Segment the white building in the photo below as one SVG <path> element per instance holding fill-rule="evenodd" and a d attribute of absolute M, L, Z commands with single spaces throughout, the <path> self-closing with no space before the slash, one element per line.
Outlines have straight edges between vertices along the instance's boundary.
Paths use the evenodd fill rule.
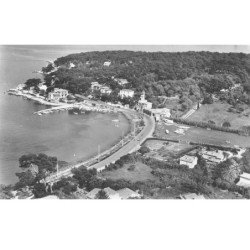
<path fill-rule="evenodd" d="M 124 199 L 135 198 L 141 198 L 141 195 L 138 193 L 128 188 L 126 188 L 116 191 L 119 195 L 120 199 Z"/>
<path fill-rule="evenodd" d="M 188 194 L 184 194 L 180 195 L 180 198 L 183 199 L 193 199 L 191 200 L 198 199 L 204 199 L 206 198 L 202 195 L 198 195 L 195 193 L 186 193 Z"/>
<path fill-rule="evenodd" d="M 102 85 L 97 82 L 92 82 L 91 85 L 91 89 L 92 91 L 96 91 L 101 89 Z"/>
<path fill-rule="evenodd" d="M 139 107 L 141 110 L 146 109 L 152 109 L 152 103 L 147 101 L 145 98 L 145 91 L 143 91 L 141 95 L 140 100 L 138 102 Z"/>
<path fill-rule="evenodd" d="M 208 161 L 216 163 L 219 163 L 225 160 L 226 160 L 223 151 L 220 150 L 210 151 L 203 149 L 201 152 L 203 158 Z"/>
<path fill-rule="evenodd" d="M 47 86 L 46 85 L 42 85 L 38 87 L 40 88 L 38 89 L 46 91 L 47 90 Z"/>
<path fill-rule="evenodd" d="M 108 67 L 112 64 L 111 63 L 110 61 L 106 61 L 106 63 L 105 61 L 103 65 Z"/>
<path fill-rule="evenodd" d="M 68 90 L 56 88 L 48 94 L 48 100 L 50 101 L 57 102 L 61 99 L 63 99 L 67 97 L 68 95 Z"/>
<path fill-rule="evenodd" d="M 124 79 L 119 78 L 115 79 L 115 80 L 118 84 L 122 86 L 128 84 L 128 83 L 127 79 Z"/>
<path fill-rule="evenodd" d="M 69 67 L 69 69 L 76 67 L 74 63 L 70 62 Z"/>
<path fill-rule="evenodd" d="M 105 94 L 109 95 L 113 92 L 112 91 L 108 86 L 104 86 L 100 88 L 100 92 L 103 94 Z"/>
<path fill-rule="evenodd" d="M 244 173 L 240 175 L 240 179 L 238 183 L 235 185 L 240 186 L 247 188 L 250 188 L 250 174 L 243 172 Z"/>
<path fill-rule="evenodd" d="M 122 89 L 121 91 L 120 89 L 119 95 L 121 98 L 125 98 L 123 97 L 127 98 L 130 97 L 131 99 L 134 95 L 134 91 L 129 89 Z"/>
<path fill-rule="evenodd" d="M 151 111 L 155 116 L 156 114 L 160 115 L 161 118 L 169 118 L 171 116 L 170 109 L 166 108 L 159 108 L 157 109 L 151 109 Z"/>
<path fill-rule="evenodd" d="M 190 168 L 194 168 L 197 163 L 198 159 L 198 158 L 194 156 L 184 155 L 184 156 L 180 158 L 180 165 L 185 165 L 189 167 Z"/>

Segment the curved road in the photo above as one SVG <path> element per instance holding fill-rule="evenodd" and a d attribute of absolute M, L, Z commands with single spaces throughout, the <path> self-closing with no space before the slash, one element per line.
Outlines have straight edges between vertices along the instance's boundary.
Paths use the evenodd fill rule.
<path fill-rule="evenodd" d="M 144 118 L 145 126 L 141 132 L 132 140 L 116 152 L 100 162 L 93 165 L 88 168 L 96 168 L 98 172 L 106 168 L 104 167 L 108 165 L 111 163 L 113 163 L 119 159 L 123 156 L 133 152 L 139 149 L 140 145 L 149 137 L 151 137 L 155 129 L 155 121 L 153 117 L 144 114 Z"/>
<path fill-rule="evenodd" d="M 126 144 L 121 148 L 117 151 L 103 160 L 99 162 L 88 167 L 88 169 L 94 168 L 98 171 L 102 171 L 107 166 L 111 163 L 113 163 L 119 159 L 123 156 L 133 152 L 139 149 L 140 145 L 149 137 L 152 137 L 153 134 L 155 129 L 155 121 L 154 117 L 144 114 L 144 121 L 145 125 L 141 132 L 135 136 L 135 138 Z M 58 176 L 55 175 L 47 177 L 46 182 L 47 183 L 53 183 L 59 180 L 60 178 L 72 175 L 71 170 L 71 169 L 79 167 L 83 165 L 84 165 L 84 161 L 83 163 L 79 163 L 70 167 L 67 169 L 59 173 Z"/>

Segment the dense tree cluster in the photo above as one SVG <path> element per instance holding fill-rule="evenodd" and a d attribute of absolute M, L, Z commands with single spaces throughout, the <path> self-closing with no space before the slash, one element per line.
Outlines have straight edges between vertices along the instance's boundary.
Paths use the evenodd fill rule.
<path fill-rule="evenodd" d="M 29 79 L 24 83 L 25 85 L 24 89 L 27 90 L 28 90 L 33 87 L 34 87 L 34 89 L 38 94 L 40 90 L 38 87 L 38 85 L 43 81 L 39 78 L 31 78 L 33 79 Z"/>
<path fill-rule="evenodd" d="M 23 171 L 15 174 L 19 180 L 16 184 L 15 186 L 17 189 L 20 188 L 27 186 L 33 186 L 41 180 L 43 179 L 49 174 L 56 171 L 57 158 L 55 157 L 48 156 L 45 154 L 40 153 L 42 154 L 32 154 L 24 155 L 19 158 L 19 166 Z"/>
<path fill-rule="evenodd" d="M 32 154 L 24 155 L 19 158 L 19 167 L 24 169 L 27 168 L 28 168 L 33 164 L 37 165 L 39 169 L 39 171 L 45 170 L 50 172 L 54 172 L 56 170 L 57 158 L 57 157 L 46 156 L 48 155 L 41 153 L 39 154 Z"/>
<path fill-rule="evenodd" d="M 98 52 L 92 52 L 73 54 L 59 58 L 54 62 L 59 69 L 50 73 L 52 66 L 51 64 L 44 68 L 46 85 L 51 85 L 52 81 L 54 86 L 68 89 L 73 93 L 85 93 L 89 91 L 90 83 L 94 81 L 110 86 L 112 90 L 116 93 L 122 88 L 115 80 L 117 78 L 127 79 L 129 83 L 125 88 L 132 88 L 138 93 L 145 89 L 147 99 L 153 102 L 157 106 L 161 104 L 157 98 L 159 96 L 170 96 L 179 95 L 184 108 L 191 105 L 195 101 L 200 100 L 203 96 L 218 93 L 224 89 L 228 89 L 236 84 L 240 84 L 243 90 L 240 96 L 250 92 L 250 55 L 241 53 L 223 53 L 201 52 L 184 52 L 180 53 L 154 52 L 112 51 L 108 51 Z M 241 101 L 249 101 L 249 95 L 246 95 Z M 111 62 L 109 67 L 103 65 L 106 60 Z M 77 67 L 72 68 L 68 67 L 71 62 Z"/>

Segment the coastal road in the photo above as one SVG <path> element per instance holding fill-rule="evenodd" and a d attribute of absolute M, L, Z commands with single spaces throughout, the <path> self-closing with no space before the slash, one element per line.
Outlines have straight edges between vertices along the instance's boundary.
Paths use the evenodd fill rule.
<path fill-rule="evenodd" d="M 140 146 L 148 137 L 152 137 L 153 134 L 155 129 L 155 122 L 154 117 L 150 116 L 149 116 L 145 114 L 144 117 L 144 121 L 145 125 L 141 132 L 134 137 L 136 138 L 134 138 L 117 151 L 108 157 L 101 161 L 88 167 L 88 169 L 92 169 L 93 168 L 97 169 L 97 171 L 101 171 L 102 170 L 111 163 L 113 163 L 119 159 L 123 156 L 133 152 L 137 150 Z M 79 167 L 83 165 L 84 165 L 84 161 L 83 163 L 79 163 L 69 167 L 69 168 L 59 173 L 58 176 L 56 175 L 51 176 L 46 178 L 46 183 L 52 183 L 56 182 L 63 177 L 70 176 L 72 176 L 71 169 Z"/>
<path fill-rule="evenodd" d="M 145 125 L 142 131 L 132 140 L 116 152 L 100 162 L 96 163 L 88 168 L 94 168 L 98 171 L 105 169 L 105 166 L 110 165 L 108 164 L 113 163 L 119 159 L 123 156 L 133 152 L 137 150 L 140 146 L 147 138 L 152 136 L 155 129 L 155 121 L 153 117 L 146 115 L 144 115 L 144 121 Z"/>

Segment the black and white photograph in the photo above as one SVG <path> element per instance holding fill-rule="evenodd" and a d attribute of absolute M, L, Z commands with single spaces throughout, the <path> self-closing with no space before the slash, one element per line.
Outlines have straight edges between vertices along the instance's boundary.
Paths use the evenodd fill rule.
<path fill-rule="evenodd" d="M 132 46 L 41 46 L 1 46 L 1 176 L 1 199 L 8 199 L 246 199 L 250 198 L 250 62 L 249 46 Z"/>
<path fill-rule="evenodd" d="M 0 233 L 0 249 L 23 249 L 27 250 L 72 249 L 124 250 L 133 249 L 205 249 L 247 249 L 250 201 L 250 59 L 249 6 L 246 1 L 216 0 L 205 1 L 165 0 L 129 0 L 125 1 L 109 0 L 36 1 L 26 0 L 20 1 L 13 0 L 0 3 Z"/>

